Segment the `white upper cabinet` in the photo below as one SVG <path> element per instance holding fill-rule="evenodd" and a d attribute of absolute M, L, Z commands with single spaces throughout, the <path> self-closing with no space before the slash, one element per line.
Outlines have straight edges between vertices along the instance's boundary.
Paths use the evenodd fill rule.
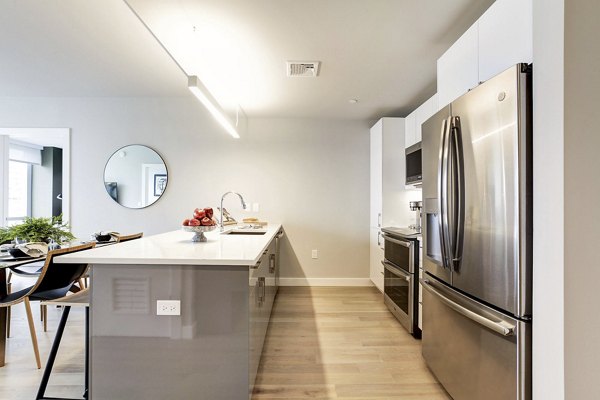
<path fill-rule="evenodd" d="M 416 123 L 416 109 L 405 118 L 405 149 L 417 142 Z"/>
<path fill-rule="evenodd" d="M 422 141 L 422 124 L 426 121 L 438 111 L 438 94 L 436 94 L 423 103 L 420 107 L 416 109 L 416 124 L 415 122 L 416 128 L 415 143 Z"/>
<path fill-rule="evenodd" d="M 370 227 L 379 227 L 381 223 L 382 213 L 383 171 L 383 155 L 382 151 L 383 145 L 383 120 L 379 120 L 370 130 Z"/>
<path fill-rule="evenodd" d="M 405 123 L 404 118 L 382 118 L 370 129 L 371 147 L 370 179 L 370 227 L 375 228 L 386 226 L 405 226 L 405 212 L 408 208 L 408 202 L 404 207 L 404 184 L 405 174 L 404 145 L 405 141 L 404 137 Z"/>
<path fill-rule="evenodd" d="M 477 86 L 479 73 L 478 68 L 478 24 L 477 22 L 466 31 L 437 61 L 437 74 L 438 96 L 439 107 L 443 107 L 469 90 Z"/>
<path fill-rule="evenodd" d="M 438 94 L 436 93 L 405 118 L 405 149 L 416 143 L 420 142 L 422 138 L 422 134 L 421 125 L 434 114 L 438 111 Z"/>
<path fill-rule="evenodd" d="M 531 63 L 533 58 L 532 41 L 532 0 L 498 0 L 479 18 L 479 81 L 483 82 L 514 65 L 518 63 Z"/>
<path fill-rule="evenodd" d="M 496 0 L 492 5 L 437 61 L 438 108 L 443 107 L 474 87 L 518 63 L 531 63 L 533 58 L 532 45 L 532 0 Z"/>

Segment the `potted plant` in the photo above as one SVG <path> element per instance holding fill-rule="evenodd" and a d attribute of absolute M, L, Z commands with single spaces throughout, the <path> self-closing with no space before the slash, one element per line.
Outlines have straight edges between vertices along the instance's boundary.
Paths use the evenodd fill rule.
<path fill-rule="evenodd" d="M 48 218 L 39 217 L 41 218 L 26 217 L 22 223 L 8 228 L 0 228 L 0 243 L 17 238 L 27 242 L 48 242 L 53 241 L 60 244 L 75 239 L 74 235 L 70 232 L 68 224 L 62 222 L 62 215 L 54 217 Z"/>

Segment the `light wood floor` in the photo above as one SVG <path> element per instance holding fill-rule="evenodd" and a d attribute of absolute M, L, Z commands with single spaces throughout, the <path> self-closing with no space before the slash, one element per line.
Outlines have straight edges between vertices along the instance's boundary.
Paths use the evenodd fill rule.
<path fill-rule="evenodd" d="M 360 287 L 354 288 L 333 288 L 281 287 L 276 301 L 259 369 L 253 399 L 409 399 L 445 400 L 450 398 L 428 370 L 421 355 L 420 341 L 410 336 L 385 307 L 381 293 L 375 288 Z"/>
<path fill-rule="evenodd" d="M 446 400 L 450 399 L 427 369 L 421 356 L 420 341 L 413 339 L 385 308 L 380 293 L 374 288 L 302 288 L 282 287 L 275 304 L 262 358 L 253 399 L 395 399 Z M 23 304 L 13 307 L 13 336 L 7 340 L 7 364 L 0 369 L 0 400 L 30 400 L 34 398 L 43 372 L 36 369 Z M 46 395 L 50 397 L 80 397 L 83 389 L 83 310 L 73 307 Z M 55 308 L 48 309 L 49 323 L 48 333 L 43 333 L 39 319 L 39 307 L 34 303 L 34 316 L 37 320 L 38 338 L 44 365 L 56 331 L 61 311 Z"/>

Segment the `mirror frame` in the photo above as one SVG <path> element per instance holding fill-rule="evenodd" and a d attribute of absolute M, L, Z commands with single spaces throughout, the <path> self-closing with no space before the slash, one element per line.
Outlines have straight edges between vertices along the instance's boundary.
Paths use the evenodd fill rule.
<path fill-rule="evenodd" d="M 162 155 L 152 147 L 150 146 L 138 143 L 133 143 L 121 147 L 114 151 L 108 158 L 106 162 L 103 170 L 103 174 L 102 181 L 104 185 L 104 191 L 110 200 L 122 207 L 133 210 L 139 210 L 147 208 L 157 203 L 164 195 L 168 187 L 169 177 L 169 170 L 166 162 Z M 108 164 L 113 157 L 121 151 L 132 146 L 141 146 L 151 150 L 160 158 L 165 168 L 167 176 L 167 183 L 164 189 L 162 194 L 153 202 L 147 205 L 140 207 L 130 207 L 122 204 L 118 202 L 118 201 L 111 197 L 106 187 L 106 181 L 105 177 Z"/>

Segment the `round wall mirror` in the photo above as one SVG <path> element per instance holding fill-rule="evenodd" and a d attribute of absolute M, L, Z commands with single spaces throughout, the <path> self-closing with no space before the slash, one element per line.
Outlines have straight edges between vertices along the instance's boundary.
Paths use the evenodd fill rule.
<path fill-rule="evenodd" d="M 149 147 L 141 145 L 131 145 L 121 148 L 113 153 L 106 164 L 104 172 L 104 185 L 109 196 L 116 202 L 125 207 L 138 209 L 150 206 L 160 198 L 167 187 L 168 177 L 167 169 L 164 161 L 158 153 Z"/>

